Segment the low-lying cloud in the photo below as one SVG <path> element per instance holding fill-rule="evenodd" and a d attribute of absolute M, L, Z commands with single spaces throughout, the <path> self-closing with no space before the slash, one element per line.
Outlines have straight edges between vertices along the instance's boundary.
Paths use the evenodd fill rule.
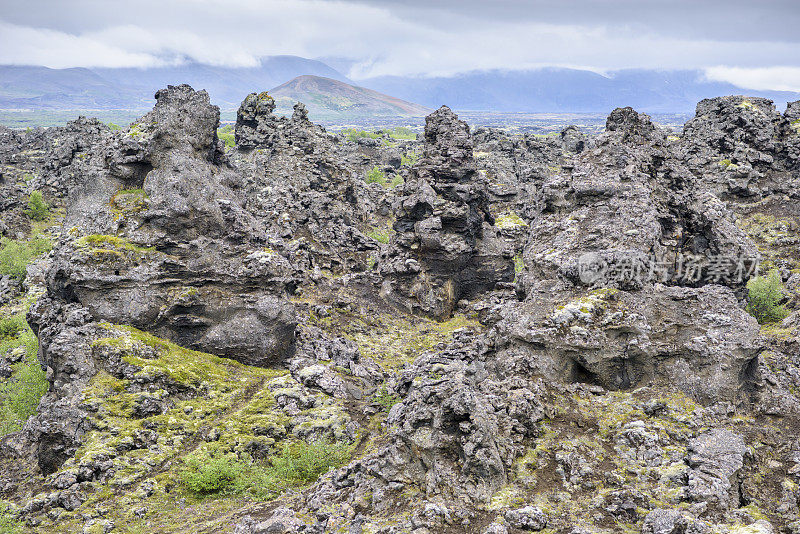
<path fill-rule="evenodd" d="M 799 36 L 785 28 L 799 19 L 798 8 L 786 3 L 734 3 L 747 17 L 730 18 L 730 4 L 716 6 L 712 3 L 597 1 L 574 2 L 567 7 L 552 1 L 519 2 L 508 0 L 495 2 L 406 0 L 396 2 L 304 0 L 144 0 L 127 4 L 86 0 L 65 3 L 59 0 L 35 0 L 27 3 L 9 2 L 0 13 L 0 63 L 44 65 L 50 67 L 143 67 L 190 61 L 219 65 L 249 67 L 257 65 L 260 57 L 285 54 L 307 57 L 337 57 L 351 60 L 350 78 L 359 79 L 383 75 L 438 76 L 483 69 L 524 69 L 552 66 L 581 68 L 601 72 L 630 68 L 704 70 L 709 79 L 731 82 L 750 89 L 800 90 L 800 57 L 797 53 Z M 710 17 L 719 14 L 712 28 L 747 18 L 748 32 L 702 31 L 702 17 Z"/>

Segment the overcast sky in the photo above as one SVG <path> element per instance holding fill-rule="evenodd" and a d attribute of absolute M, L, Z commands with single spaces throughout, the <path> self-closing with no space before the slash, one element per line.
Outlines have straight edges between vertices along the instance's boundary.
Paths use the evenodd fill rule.
<path fill-rule="evenodd" d="M 253 66 L 263 56 L 285 54 L 314 58 L 336 57 L 352 61 L 348 75 L 355 80 L 380 75 L 447 75 L 477 69 L 519 69 L 553 66 L 584 68 L 601 73 L 623 68 L 702 69 L 708 77 L 753 89 L 800 90 L 800 3 L 796 0 L 672 0 L 528 0 L 349 0 L 0 0 L 0 64 L 34 64 L 57 68 L 80 66 L 148 66 L 190 60 L 218 65 Z"/>

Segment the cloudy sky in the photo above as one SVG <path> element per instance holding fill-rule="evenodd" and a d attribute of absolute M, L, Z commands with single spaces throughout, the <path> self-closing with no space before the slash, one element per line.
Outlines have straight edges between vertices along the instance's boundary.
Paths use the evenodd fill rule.
<path fill-rule="evenodd" d="M 701 69 L 711 78 L 754 89 L 800 90 L 800 3 L 796 0 L 579 0 L 349 0 L 0 0 L 0 64 L 33 64 L 58 68 L 80 66 L 150 66 L 192 60 L 210 64 L 253 67 L 261 56 L 287 54 L 313 58 L 340 58 L 354 80 L 379 75 L 446 75 L 477 69 L 521 69 L 551 66 L 585 68 L 601 73 L 622 68 Z"/>

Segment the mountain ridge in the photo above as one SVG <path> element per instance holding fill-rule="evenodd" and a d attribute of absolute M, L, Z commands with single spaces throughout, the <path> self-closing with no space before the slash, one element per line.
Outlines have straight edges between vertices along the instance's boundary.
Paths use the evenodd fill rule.
<path fill-rule="evenodd" d="M 54 69 L 36 66 L 0 66 L 0 110 L 30 109 L 40 111 L 75 110 L 146 109 L 153 105 L 153 94 L 160 87 L 185 83 L 207 90 L 215 104 L 225 111 L 235 110 L 248 93 L 271 88 L 275 91 L 299 76 L 317 76 L 374 91 L 398 100 L 416 103 L 426 108 L 435 108 L 443 104 L 462 111 L 509 112 L 606 113 L 617 106 L 629 106 L 648 113 L 692 113 L 697 101 L 725 94 L 747 94 L 774 100 L 780 107 L 783 103 L 800 99 L 800 92 L 748 90 L 729 83 L 706 80 L 701 70 L 656 70 L 634 69 L 612 71 L 605 76 L 585 69 L 545 68 L 530 70 L 479 70 L 446 77 L 385 76 L 353 80 L 323 61 L 295 56 L 270 56 L 261 59 L 258 66 L 246 68 L 223 67 L 190 62 L 179 65 L 144 68 L 86 68 Z"/>
<path fill-rule="evenodd" d="M 300 75 L 268 92 L 274 97 L 281 112 L 287 113 L 295 101 L 304 103 L 312 115 L 320 117 L 329 114 L 343 116 L 368 114 L 370 116 L 412 116 L 421 117 L 432 111 L 428 108 L 377 91 L 325 77 L 310 75 Z"/>

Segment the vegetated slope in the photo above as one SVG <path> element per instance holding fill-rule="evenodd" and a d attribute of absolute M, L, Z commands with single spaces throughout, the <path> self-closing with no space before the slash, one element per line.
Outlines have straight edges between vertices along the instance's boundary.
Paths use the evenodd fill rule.
<path fill-rule="evenodd" d="M 271 90 L 270 94 L 276 99 L 277 108 L 281 111 L 288 111 L 295 102 L 303 102 L 307 107 L 311 116 L 315 118 L 366 116 L 397 116 L 420 117 L 431 111 L 425 107 L 365 88 L 356 86 L 326 77 L 303 75 L 295 78 Z"/>

